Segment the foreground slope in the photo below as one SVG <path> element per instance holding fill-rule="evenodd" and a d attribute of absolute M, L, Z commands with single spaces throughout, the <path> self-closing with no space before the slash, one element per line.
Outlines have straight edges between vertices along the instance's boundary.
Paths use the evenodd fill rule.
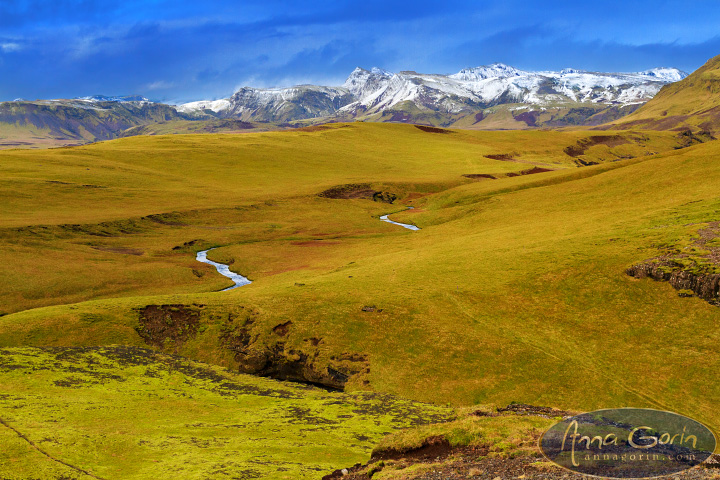
<path fill-rule="evenodd" d="M 625 270 L 633 263 L 656 255 L 662 246 L 684 241 L 718 216 L 720 176 L 716 141 L 678 150 L 675 134 L 622 133 L 644 141 L 592 143 L 585 132 L 448 133 L 397 125 L 340 125 L 322 130 L 234 137 L 132 139 L 35 156 L 7 152 L 5 166 L 13 173 L 3 188 L 23 194 L 37 216 L 15 202 L 5 215 L 5 243 L 16 260 L 6 272 L 41 267 L 45 260 L 85 278 L 78 298 L 117 297 L 17 312 L 0 319 L 0 340 L 4 346 L 144 345 L 253 373 L 393 393 L 419 400 L 458 404 L 520 401 L 584 410 L 601 407 L 646 406 L 682 412 L 718 429 L 718 309 L 699 299 L 679 297 L 672 287 L 626 276 Z M 195 250 L 218 245 L 210 255 L 255 280 L 251 285 L 228 292 L 210 293 L 227 285 L 223 279 L 194 261 Z M 67 275 L 44 284 L 16 275 L 19 285 L 9 294 L 28 305 L 50 292 L 58 302 L 74 294 L 58 285 Z M 334 185 L 366 183 L 370 190 L 395 192 L 400 200 L 391 205 L 364 198 L 329 198 L 316 195 Z M 578 169 L 566 147 L 581 145 L 617 161 L 617 149 L 635 148 L 633 158 Z M 418 233 L 380 222 L 374 216 L 395 212 L 390 218 L 422 227 Z M 541 164 L 558 171 L 516 176 L 503 175 Z M 125 269 L 111 274 L 124 285 L 113 292 L 98 275 L 112 270 Z M 56 189 L 60 201 L 49 201 L 30 186 Z M 175 327 L 158 329 L 153 312 L 163 312 Z M 59 257 L 69 253 L 77 256 L 71 267 L 63 267 Z M 79 212 L 75 206 L 96 198 L 92 208 Z M 83 190 L 82 183 L 109 187 Z M 404 213 L 399 203 L 418 207 Z M 50 218 L 56 225 L 34 226 Z M 77 218 L 75 227 L 58 225 Z M 148 283 L 149 267 L 158 268 Z"/>
<path fill-rule="evenodd" d="M 415 403 L 375 394 L 345 394 L 236 374 L 216 367 L 156 353 L 146 349 L 121 347 L 46 349 L 20 348 L 0 349 L 0 384 L 4 393 L 0 399 L 0 467 L 3 479 L 139 479 L 166 478 L 170 473 L 182 479 L 232 478 L 315 479 L 340 466 L 366 460 L 373 446 L 384 435 L 400 428 L 450 419 L 454 415 L 450 408 Z"/>

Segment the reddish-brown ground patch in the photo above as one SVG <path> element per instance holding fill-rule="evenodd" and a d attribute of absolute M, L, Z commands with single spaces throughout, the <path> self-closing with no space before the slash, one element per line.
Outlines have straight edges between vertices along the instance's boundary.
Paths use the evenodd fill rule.
<path fill-rule="evenodd" d="M 449 130 L 445 129 L 436 127 L 421 125 L 415 125 L 415 129 L 416 128 L 424 132 L 431 133 L 435 133 L 446 134 L 453 133 Z"/>

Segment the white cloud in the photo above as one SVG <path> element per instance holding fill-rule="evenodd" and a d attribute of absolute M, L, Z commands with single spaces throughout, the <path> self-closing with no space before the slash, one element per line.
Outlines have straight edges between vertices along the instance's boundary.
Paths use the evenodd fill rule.
<path fill-rule="evenodd" d="M 14 42 L 7 42 L 5 43 L 0 43 L 0 50 L 1 50 L 5 53 L 20 51 L 23 47 L 19 44 Z"/>
<path fill-rule="evenodd" d="M 168 82 L 163 80 L 159 80 L 152 83 L 148 84 L 145 88 L 150 91 L 167 89 L 174 88 L 177 84 L 173 82 Z"/>

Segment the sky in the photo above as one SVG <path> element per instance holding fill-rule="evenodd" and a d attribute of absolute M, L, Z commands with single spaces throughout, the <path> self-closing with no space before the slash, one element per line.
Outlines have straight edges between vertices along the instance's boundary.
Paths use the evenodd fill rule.
<path fill-rule="evenodd" d="M 502 62 L 524 70 L 558 70 L 569 67 L 596 71 L 619 72 L 640 71 L 656 67 L 675 67 L 690 73 L 720 52 L 720 1 L 606 0 L 601 2 L 553 0 L 396 1 L 388 0 L 290 2 L 275 0 L 0 0 L 0 100 L 68 98 L 99 94 L 112 95 L 137 94 L 168 103 L 225 98 L 242 86 L 265 88 L 301 84 L 341 85 L 355 67 L 379 67 L 391 71 L 413 70 L 424 73 L 454 73 L 464 68 Z"/>

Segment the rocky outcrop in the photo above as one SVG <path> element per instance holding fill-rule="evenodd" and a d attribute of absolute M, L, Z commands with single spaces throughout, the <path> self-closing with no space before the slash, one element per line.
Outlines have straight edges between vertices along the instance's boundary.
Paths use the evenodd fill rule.
<path fill-rule="evenodd" d="M 683 265 L 670 261 L 650 261 L 650 262 L 638 264 L 627 269 L 626 273 L 631 276 L 639 279 L 646 278 L 651 278 L 657 281 L 665 281 L 686 296 L 691 296 L 690 291 L 704 300 L 714 305 L 720 306 L 720 274 L 697 274 L 686 270 Z"/>

